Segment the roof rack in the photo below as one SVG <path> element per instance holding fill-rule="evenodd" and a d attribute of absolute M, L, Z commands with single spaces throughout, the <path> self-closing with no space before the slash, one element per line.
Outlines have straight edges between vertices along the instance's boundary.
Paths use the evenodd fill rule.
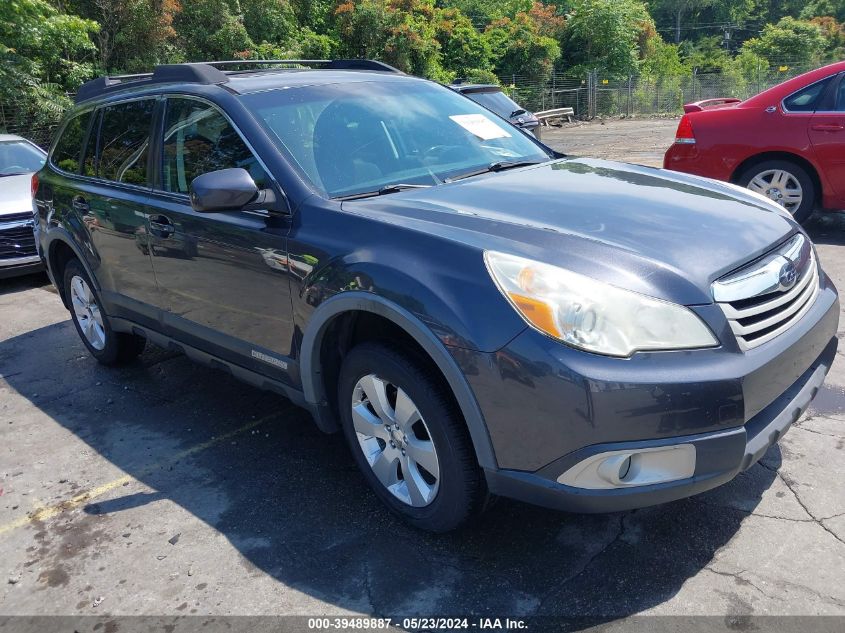
<path fill-rule="evenodd" d="M 277 70 L 292 70 L 309 68 L 324 70 L 362 70 L 397 73 L 402 74 L 400 70 L 382 62 L 364 59 L 304 60 L 281 59 L 279 60 L 231 60 L 161 65 L 157 66 L 152 73 L 147 73 L 101 77 L 89 81 L 80 86 L 75 96 L 75 102 L 79 103 L 110 92 L 130 87 L 138 87 L 163 83 L 190 83 L 206 85 L 222 84 L 229 81 L 229 75 L 257 72 L 273 67 Z"/>
<path fill-rule="evenodd" d="M 328 70 L 362 70 L 388 72 L 402 74 L 400 70 L 383 62 L 366 59 L 338 59 L 334 60 L 318 59 L 287 59 L 265 60 L 248 60 L 209 61 L 204 63 L 211 66 L 225 68 L 236 66 L 252 66 L 256 67 L 267 66 L 275 66 L 284 69 L 310 68 Z"/>

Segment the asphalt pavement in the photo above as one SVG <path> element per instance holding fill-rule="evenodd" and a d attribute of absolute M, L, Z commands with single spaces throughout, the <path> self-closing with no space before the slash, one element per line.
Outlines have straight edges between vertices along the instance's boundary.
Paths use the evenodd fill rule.
<path fill-rule="evenodd" d="M 449 535 L 428 535 L 406 527 L 385 512 L 356 469 L 341 437 L 320 434 L 305 412 L 280 397 L 240 384 L 224 373 L 193 364 L 180 355 L 150 347 L 136 363 L 117 369 L 102 368 L 87 354 L 54 290 L 42 275 L 0 282 L 0 615 L 107 615 L 368 614 L 434 616 L 461 614 L 522 617 L 538 615 L 595 616 L 611 621 L 637 614 L 731 616 L 845 614 L 845 362 L 842 350 L 812 410 L 756 465 L 722 488 L 671 504 L 623 513 L 600 515 L 565 514 L 502 500 L 470 528 Z M 831 214 L 813 220 L 809 228 L 825 268 L 840 288 L 845 287 L 845 215 Z"/>

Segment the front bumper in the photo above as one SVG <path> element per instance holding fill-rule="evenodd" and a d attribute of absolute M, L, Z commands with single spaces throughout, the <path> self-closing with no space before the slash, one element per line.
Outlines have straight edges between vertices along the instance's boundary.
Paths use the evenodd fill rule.
<path fill-rule="evenodd" d="M 688 351 L 634 354 L 630 359 L 609 358 L 573 350 L 529 328 L 495 354 L 453 351 L 477 398 L 492 443 L 498 468 L 485 473 L 492 492 L 556 508 L 580 511 L 612 511 L 655 504 L 695 494 L 726 482 L 758 460 L 805 409 L 825 378 L 836 352 L 839 303 L 835 288 L 823 274 L 819 294 L 808 313 L 783 334 L 762 346 L 743 353 L 736 346 L 717 306 L 695 308 L 724 343 L 720 348 Z M 587 458 L 600 453 L 692 443 L 697 451 L 693 475 L 672 482 L 607 489 L 578 488 L 561 484 L 557 479 Z"/>
<path fill-rule="evenodd" d="M 819 358 L 787 391 L 742 427 L 718 432 L 648 441 L 624 442 L 590 446 L 568 455 L 536 473 L 529 473 L 513 470 L 487 471 L 488 485 L 492 493 L 556 509 L 579 512 L 613 512 L 668 502 L 700 493 L 725 483 L 757 462 L 773 444 L 779 440 L 805 411 L 823 383 L 835 356 L 838 341 L 834 338 Z M 557 483 L 555 478 L 572 466 L 595 454 L 619 450 L 633 450 L 692 443 L 696 453 L 696 468 L 691 478 L 660 484 L 602 490 L 576 488 Z"/>
<path fill-rule="evenodd" d="M 21 257 L 5 259 L 0 259 L 0 279 L 2 279 L 24 275 L 40 272 L 44 270 L 44 266 L 39 256 L 35 255 L 33 256 Z"/>

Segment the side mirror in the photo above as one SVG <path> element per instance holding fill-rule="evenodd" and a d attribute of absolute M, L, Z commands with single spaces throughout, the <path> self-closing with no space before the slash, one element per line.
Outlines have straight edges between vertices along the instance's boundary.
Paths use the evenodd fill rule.
<path fill-rule="evenodd" d="M 259 190 L 253 179 L 247 171 L 241 168 L 231 168 L 202 174 L 194 179 L 190 185 L 190 198 L 192 207 L 196 212 L 207 213 L 240 210 L 258 196 Z"/>
<path fill-rule="evenodd" d="M 259 189 L 249 173 L 243 168 L 230 168 L 202 174 L 193 180 L 190 185 L 190 197 L 192 209 L 200 213 L 212 213 L 237 210 L 265 210 L 269 212 L 275 211 L 284 215 L 288 214 L 286 199 L 282 198 L 282 205 L 278 204 L 276 196 L 272 189 Z"/>

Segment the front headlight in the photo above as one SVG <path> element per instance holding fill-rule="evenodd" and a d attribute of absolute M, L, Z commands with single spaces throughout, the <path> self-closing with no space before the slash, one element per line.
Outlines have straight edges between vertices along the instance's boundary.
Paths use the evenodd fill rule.
<path fill-rule="evenodd" d="M 596 353 L 627 358 L 635 351 L 686 349 L 716 346 L 719 342 L 701 319 L 686 307 L 615 287 L 554 266 L 515 256 L 486 250 L 485 259 L 489 271 L 500 290 L 524 319 L 534 328 L 571 346 Z"/>

